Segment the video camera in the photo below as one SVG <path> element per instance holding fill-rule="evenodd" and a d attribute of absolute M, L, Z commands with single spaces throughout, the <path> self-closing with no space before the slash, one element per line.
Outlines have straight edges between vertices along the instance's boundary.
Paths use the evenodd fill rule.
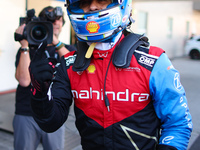
<path fill-rule="evenodd" d="M 60 7 L 55 7 L 52 11 L 48 12 L 45 12 L 45 17 L 36 17 L 35 14 L 35 10 L 33 9 L 27 11 L 27 16 L 25 17 L 20 17 L 20 25 L 24 24 L 25 22 L 26 26 L 24 30 L 23 35 L 20 35 L 15 33 L 15 41 L 19 41 L 26 38 L 30 45 L 39 45 L 42 41 L 47 40 L 47 44 L 48 44 L 52 43 L 53 37 L 53 27 L 52 23 L 57 19 L 62 16 L 63 16 L 62 8 Z"/>

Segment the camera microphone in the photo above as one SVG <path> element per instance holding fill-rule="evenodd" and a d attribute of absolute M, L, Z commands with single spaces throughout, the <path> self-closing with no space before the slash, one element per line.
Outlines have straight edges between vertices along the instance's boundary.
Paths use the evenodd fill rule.
<path fill-rule="evenodd" d="M 28 10 L 27 13 L 27 18 L 33 18 L 35 15 L 35 9 L 30 9 L 32 10 Z"/>

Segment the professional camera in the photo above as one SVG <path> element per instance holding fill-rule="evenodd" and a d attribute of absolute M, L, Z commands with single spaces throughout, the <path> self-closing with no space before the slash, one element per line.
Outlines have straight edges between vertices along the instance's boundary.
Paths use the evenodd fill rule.
<path fill-rule="evenodd" d="M 30 45 L 39 45 L 42 41 L 47 40 L 47 44 L 48 44 L 52 43 L 53 37 L 53 27 L 52 23 L 57 19 L 62 16 L 63 16 L 62 8 L 60 7 L 56 7 L 50 12 L 45 12 L 45 17 L 36 17 L 35 14 L 35 10 L 33 9 L 27 11 L 27 16 L 25 17 L 20 17 L 20 25 L 24 24 L 25 23 L 26 25 L 23 35 L 20 35 L 15 33 L 15 40 L 18 41 L 22 40 L 23 39 L 27 39 Z"/>

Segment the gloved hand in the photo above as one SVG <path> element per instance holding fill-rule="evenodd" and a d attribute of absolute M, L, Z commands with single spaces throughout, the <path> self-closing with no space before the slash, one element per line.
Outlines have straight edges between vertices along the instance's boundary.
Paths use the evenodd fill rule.
<path fill-rule="evenodd" d="M 29 68 L 29 72 L 30 72 L 32 88 L 31 90 L 34 97 L 38 98 L 42 98 L 46 96 L 48 91 L 49 86 L 53 77 L 54 70 L 55 66 L 56 63 L 54 59 L 44 59 L 43 56 L 45 54 L 45 50 L 47 45 L 47 41 L 42 42 L 36 51 L 32 60 L 31 61 Z"/>

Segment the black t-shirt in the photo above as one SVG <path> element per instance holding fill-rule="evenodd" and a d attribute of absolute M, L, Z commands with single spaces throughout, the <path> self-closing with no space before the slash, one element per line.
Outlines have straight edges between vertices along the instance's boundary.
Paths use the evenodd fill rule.
<path fill-rule="evenodd" d="M 23 87 L 18 84 L 16 92 L 16 94 L 15 101 L 16 99 L 15 106 L 15 114 L 22 115 L 31 116 L 31 111 L 30 102 L 31 92 L 30 94 L 31 85 L 30 85 L 27 87 Z M 59 63 L 60 59 L 59 56 L 57 52 L 55 52 L 55 48 L 54 46 L 50 46 L 46 48 L 48 49 L 47 50 L 46 55 L 47 57 L 51 57 L 56 58 Z M 34 47 L 30 47 L 30 53 L 29 51 L 30 57 L 31 58 L 32 58 L 34 54 L 36 49 Z M 19 61 L 21 52 L 20 54 L 19 50 L 16 56 L 16 60 L 15 65 L 17 68 Z M 65 45 L 66 48 L 70 51 L 76 50 L 77 49 L 73 46 L 69 45 Z"/>

